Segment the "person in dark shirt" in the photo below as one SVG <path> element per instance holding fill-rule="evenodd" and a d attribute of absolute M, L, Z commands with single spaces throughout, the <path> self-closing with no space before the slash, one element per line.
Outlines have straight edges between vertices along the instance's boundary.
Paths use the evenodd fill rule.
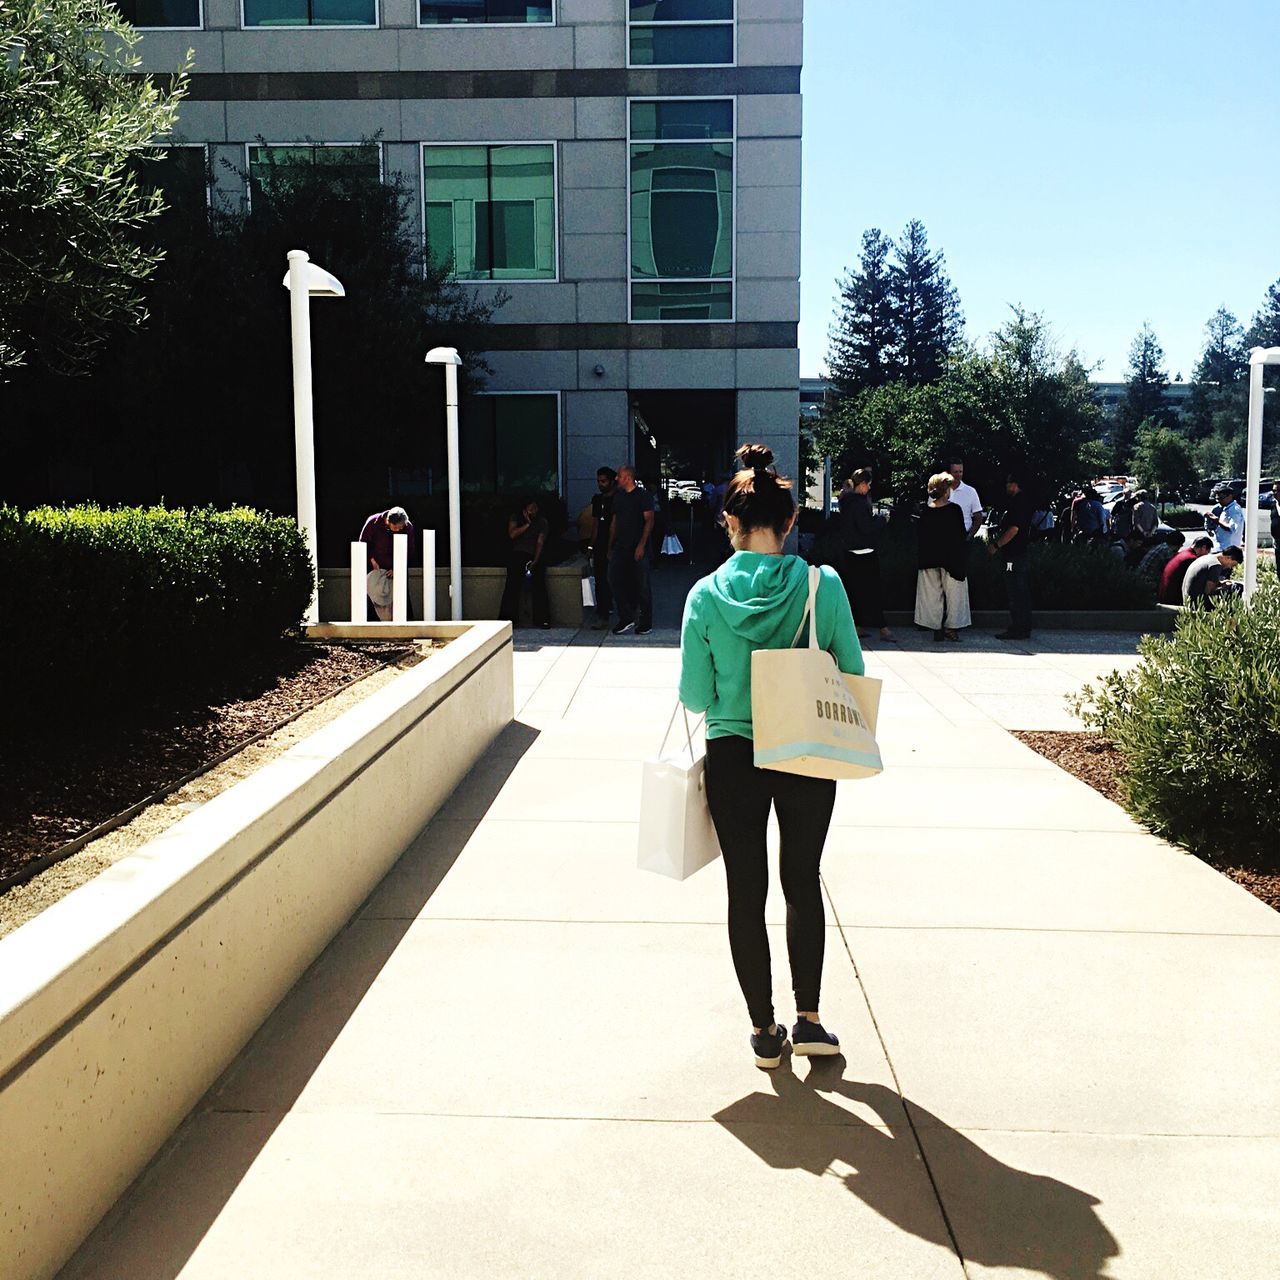
<path fill-rule="evenodd" d="M 1176 552 L 1163 569 L 1157 592 L 1158 603 L 1180 606 L 1183 602 L 1182 589 L 1184 577 L 1193 562 L 1213 549 L 1213 540 L 1207 535 L 1201 535 L 1194 540 L 1190 546 Z"/>
<path fill-rule="evenodd" d="M 532 611 L 534 625 L 547 630 L 550 626 L 545 557 L 548 523 L 540 514 L 537 499 L 528 499 L 508 518 L 507 527 L 509 546 L 506 581 L 500 608 L 500 617 L 518 626 L 522 584 L 529 578 L 532 594 Z"/>
<path fill-rule="evenodd" d="M 914 622 L 933 631 L 935 641 L 960 641 L 958 629 L 971 625 L 967 580 L 968 535 L 964 510 L 950 499 L 954 480 L 950 472 L 941 472 L 931 477 L 928 483 L 930 501 L 921 514 L 918 526 L 918 571 Z"/>
<path fill-rule="evenodd" d="M 1032 626 L 1032 607 L 1029 574 L 1029 543 L 1033 514 L 1033 505 L 1030 498 L 1023 490 L 1020 475 L 1011 472 L 1006 481 L 1007 505 L 996 537 L 988 542 L 988 550 L 993 555 L 1001 553 L 1006 560 L 1010 624 L 1007 630 L 997 634 L 996 638 L 1006 642 L 1030 638 Z"/>
<path fill-rule="evenodd" d="M 637 635 L 647 634 L 652 628 L 652 601 L 650 575 L 649 545 L 653 536 L 655 517 L 653 496 L 636 484 L 634 468 L 628 463 L 618 468 L 617 488 L 614 493 L 609 542 L 609 578 L 618 613 L 618 621 L 610 634 L 621 635 L 634 628 Z"/>
<path fill-rule="evenodd" d="M 877 628 L 882 640 L 892 640 L 892 635 L 884 619 L 880 569 L 877 550 L 877 533 L 870 493 L 873 481 L 872 469 L 864 467 L 857 470 L 850 476 L 838 498 L 839 522 L 844 548 L 839 570 L 859 633 L 864 639 L 872 627 Z"/>
<path fill-rule="evenodd" d="M 388 584 L 394 570 L 394 535 L 407 534 L 408 559 L 411 564 L 415 557 L 415 529 L 403 507 L 394 506 L 384 511 L 371 514 L 365 521 L 358 540 L 367 544 L 367 570 L 371 580 L 375 574 L 384 579 L 383 586 Z M 368 603 L 379 620 L 391 621 L 392 613 L 390 603 L 380 603 L 369 596 Z M 385 599 L 390 600 L 389 587 Z"/>
<path fill-rule="evenodd" d="M 1195 560 L 1188 569 L 1183 580 L 1183 602 L 1185 606 L 1201 606 L 1205 608 L 1212 608 L 1218 595 L 1227 593 L 1226 584 L 1236 568 L 1243 562 L 1243 551 L 1238 546 L 1229 546 L 1221 551 L 1211 551 Z"/>
<path fill-rule="evenodd" d="M 1275 551 L 1274 565 L 1278 576 L 1280 576 L 1280 481 L 1276 481 L 1272 488 L 1273 501 L 1270 511 L 1270 529 Z"/>
<path fill-rule="evenodd" d="M 597 471 L 598 492 L 592 497 L 591 505 L 592 527 L 591 555 L 595 586 L 597 619 L 592 628 L 598 630 L 608 627 L 613 605 L 613 598 L 609 583 L 609 538 L 614 498 L 617 486 L 617 473 L 612 467 L 602 466 Z"/>

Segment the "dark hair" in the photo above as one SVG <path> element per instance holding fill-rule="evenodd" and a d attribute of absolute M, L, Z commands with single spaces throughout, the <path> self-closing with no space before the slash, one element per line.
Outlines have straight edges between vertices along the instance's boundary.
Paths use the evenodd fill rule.
<path fill-rule="evenodd" d="M 608 466 L 602 466 L 597 469 L 597 477 L 604 475 L 610 480 L 616 480 L 617 476 L 617 472 L 612 468 Z"/>
<path fill-rule="evenodd" d="M 864 482 L 870 484 L 873 480 L 873 475 L 871 467 L 860 467 L 853 472 L 849 478 L 848 483 L 854 487 Z"/>
<path fill-rule="evenodd" d="M 747 444 L 737 450 L 736 457 L 742 468 L 730 480 L 723 508 L 724 514 L 735 516 L 744 532 L 768 527 L 780 535 L 786 530 L 796 509 L 790 481 L 777 474 L 773 467 L 773 452 L 763 444 Z"/>
<path fill-rule="evenodd" d="M 964 465 L 964 459 L 957 455 L 952 455 L 945 464 L 944 469 L 948 470 L 955 465 Z"/>
<path fill-rule="evenodd" d="M 1238 546 L 1233 545 L 1225 548 L 1219 553 L 1233 559 L 1238 563 L 1243 562 L 1244 557 L 1242 549 Z"/>
<path fill-rule="evenodd" d="M 1020 488 L 1025 487 L 1024 477 L 1018 468 L 1008 468 L 1006 475 L 1006 483 L 1010 482 L 1018 484 Z"/>

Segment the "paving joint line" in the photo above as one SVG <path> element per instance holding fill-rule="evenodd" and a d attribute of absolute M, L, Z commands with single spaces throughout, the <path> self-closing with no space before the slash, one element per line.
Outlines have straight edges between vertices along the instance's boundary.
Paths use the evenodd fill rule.
<path fill-rule="evenodd" d="M 964 1275 L 969 1276 L 965 1258 L 942 1197 L 941 1191 L 903 1092 L 899 1076 L 890 1054 L 886 1041 L 855 960 L 830 889 L 823 878 L 822 884 L 848 957 L 887 1065 L 903 1108 L 904 1114 L 932 1189 L 949 1238 Z"/>

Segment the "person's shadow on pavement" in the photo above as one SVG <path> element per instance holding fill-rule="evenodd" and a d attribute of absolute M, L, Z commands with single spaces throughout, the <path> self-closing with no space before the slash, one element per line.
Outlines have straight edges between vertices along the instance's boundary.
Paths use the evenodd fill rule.
<path fill-rule="evenodd" d="M 713 1117 L 774 1169 L 804 1169 L 818 1176 L 827 1175 L 836 1162 L 852 1171 L 839 1174 L 850 1192 L 902 1230 L 946 1248 L 954 1245 L 923 1166 L 917 1142 L 898 1093 L 886 1086 L 842 1079 L 843 1056 L 816 1062 L 803 1081 L 792 1072 L 790 1059 L 768 1076 L 775 1092 L 749 1094 Z M 1059 1280 L 1106 1280 L 1102 1270 L 1108 1259 L 1119 1255 L 1119 1245 L 1094 1212 L 1098 1199 L 1057 1179 L 1009 1167 L 914 1102 L 909 1104 L 963 1260 L 995 1267 L 1017 1267 Z M 888 1133 L 825 1095 L 838 1095 L 871 1108 Z"/>

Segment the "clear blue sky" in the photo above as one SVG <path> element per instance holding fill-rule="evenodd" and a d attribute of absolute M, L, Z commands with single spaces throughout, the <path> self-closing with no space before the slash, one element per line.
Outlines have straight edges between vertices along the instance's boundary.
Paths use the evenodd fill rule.
<path fill-rule="evenodd" d="M 1165 349 L 1169 374 L 1190 378 L 1210 314 L 1223 303 L 1247 326 L 1280 268 L 1280 4 L 1273 0 L 807 0 L 805 5 L 804 152 L 801 372 L 816 376 L 824 366 L 836 278 L 856 260 L 862 230 L 875 225 L 895 236 L 912 216 L 923 220 L 959 291 L 970 339 L 983 339 L 1007 317 L 1010 302 L 1044 313 L 1061 347 L 1075 347 L 1101 380 L 1124 378 L 1129 344 L 1144 320 L 1150 321 Z"/>

